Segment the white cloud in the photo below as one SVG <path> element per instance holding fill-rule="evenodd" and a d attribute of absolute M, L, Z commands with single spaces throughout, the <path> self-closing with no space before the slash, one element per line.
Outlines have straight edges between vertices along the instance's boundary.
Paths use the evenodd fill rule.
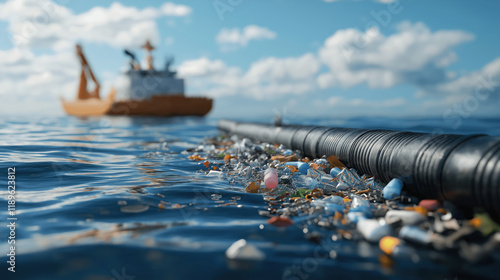
<path fill-rule="evenodd" d="M 253 63 L 245 73 L 236 67 L 230 67 L 220 60 L 211 60 L 204 58 L 184 62 L 178 67 L 179 75 L 188 79 L 188 86 L 191 91 L 198 92 L 202 91 L 207 92 L 213 96 L 217 96 L 243 94 L 258 99 L 267 99 L 288 94 L 300 94 L 313 91 L 315 88 L 315 77 L 320 68 L 320 64 L 317 58 L 312 54 L 308 53 L 300 57 L 279 58 L 271 57 L 263 59 Z"/>
<path fill-rule="evenodd" d="M 60 95 L 70 96 L 74 96 L 76 91 L 78 70 L 79 71 L 78 63 L 73 52 L 64 52 L 56 54 L 35 56 L 31 51 L 20 49 L 10 49 L 12 50 L 0 51 L 0 75 L 2 78 L 0 81 L 0 96 L 4 97 L 9 95 L 28 96 L 35 98 L 42 97 L 53 98 Z"/>
<path fill-rule="evenodd" d="M 249 25 L 242 29 L 237 28 L 229 29 L 224 28 L 220 31 L 216 37 L 216 42 L 220 45 L 223 50 L 235 49 L 239 47 L 245 47 L 250 41 L 254 40 L 275 39 L 277 35 L 274 31 L 269 30 L 268 28 L 262 27 L 255 25 Z"/>
<path fill-rule="evenodd" d="M 164 15 L 171 16 L 180 16 L 180 17 L 189 15 L 191 12 L 191 8 L 187 6 L 174 4 L 175 3 L 173 3 L 168 2 L 163 5 L 162 5 L 161 9 Z"/>
<path fill-rule="evenodd" d="M 492 95 L 500 95 L 500 57 L 499 57 L 489 63 L 479 70 L 449 81 L 420 89 L 417 93 L 417 97 L 421 97 L 439 94 L 449 96 L 444 100 L 446 104 L 453 104 L 458 102 L 466 96 L 475 96 L 484 101 Z"/>
<path fill-rule="evenodd" d="M 330 71 L 319 76 L 318 83 L 321 88 L 326 88 L 334 86 L 350 87 L 360 84 L 365 84 L 373 88 L 389 88 L 399 84 L 406 83 L 421 86 L 441 83 L 447 79 L 446 67 L 456 60 L 456 54 L 452 51 L 453 47 L 473 39 L 473 35 L 463 31 L 451 31 L 447 30 L 432 32 L 422 23 L 411 24 L 406 21 L 398 25 L 397 33 L 386 37 L 375 27 L 368 30 L 365 34 L 355 29 L 348 29 L 340 30 L 327 39 L 319 52 L 319 56 L 322 62 L 327 65 Z"/>
<path fill-rule="evenodd" d="M 67 8 L 48 0 L 43 1 L 29 0 L 11 0 L 0 5 L 0 19 L 9 22 L 8 28 L 13 37 L 15 47 L 46 47 L 58 50 L 72 47 L 76 41 L 81 41 L 105 43 L 117 47 L 136 47 L 148 38 L 158 43 L 158 33 L 155 19 L 162 16 L 188 16 L 192 11 L 188 6 L 166 3 L 159 8 L 150 8 L 138 9 L 134 7 L 127 7 L 115 1 L 109 8 L 97 7 L 80 14 L 75 14 Z"/>

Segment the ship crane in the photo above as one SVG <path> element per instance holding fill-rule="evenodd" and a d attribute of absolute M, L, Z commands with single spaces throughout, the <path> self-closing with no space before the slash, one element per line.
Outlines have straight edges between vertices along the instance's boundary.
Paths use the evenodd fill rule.
<path fill-rule="evenodd" d="M 80 81 L 79 85 L 77 99 L 83 100 L 91 98 L 95 98 L 100 99 L 100 85 L 92 71 L 90 65 L 89 65 L 80 45 L 76 44 L 76 53 L 80 59 L 81 67 Z M 87 88 L 87 76 L 90 76 L 95 85 L 95 89 L 89 92 Z"/>

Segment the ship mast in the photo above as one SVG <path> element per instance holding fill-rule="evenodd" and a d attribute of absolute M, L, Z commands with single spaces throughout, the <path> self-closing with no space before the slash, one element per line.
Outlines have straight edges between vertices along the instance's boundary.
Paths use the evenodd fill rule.
<path fill-rule="evenodd" d="M 142 48 L 146 50 L 146 59 L 148 64 L 147 66 L 147 70 L 152 70 L 154 69 L 153 64 L 153 58 L 150 52 L 156 48 L 151 45 L 149 40 L 147 40 L 145 44 L 140 48 Z"/>
<path fill-rule="evenodd" d="M 99 90 L 100 92 L 100 85 L 92 71 L 90 66 L 88 63 L 80 45 L 76 44 L 76 52 L 80 60 L 82 69 L 81 70 L 80 80 L 79 87 L 77 95 L 78 99 L 88 99 L 93 97 L 100 99 Z M 92 80 L 95 84 L 95 87 L 93 91 L 89 92 L 87 88 L 87 75 L 89 75 Z"/>

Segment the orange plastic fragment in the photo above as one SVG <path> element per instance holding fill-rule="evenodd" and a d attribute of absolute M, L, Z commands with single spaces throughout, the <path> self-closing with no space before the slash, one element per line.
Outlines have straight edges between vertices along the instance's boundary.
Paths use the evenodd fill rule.
<path fill-rule="evenodd" d="M 353 200 L 347 197 L 344 197 L 343 202 L 344 200 L 344 203 L 350 202 Z"/>
<path fill-rule="evenodd" d="M 480 227 L 482 223 L 481 219 L 480 219 L 476 217 L 477 218 L 474 218 L 468 221 L 468 224 L 475 228 L 479 228 Z"/>
<path fill-rule="evenodd" d="M 227 162 L 231 160 L 229 159 L 236 158 L 238 157 L 228 154 L 224 156 L 224 161 Z"/>
<path fill-rule="evenodd" d="M 285 227 L 289 226 L 293 224 L 293 222 L 290 218 L 286 217 L 282 217 L 276 216 L 271 218 L 266 222 L 269 224 L 278 227 Z"/>
<path fill-rule="evenodd" d="M 203 164 L 208 170 L 210 162 L 207 160 L 203 162 Z"/>
<path fill-rule="evenodd" d="M 327 167 L 326 166 L 313 163 L 309 165 L 313 168 L 313 169 L 318 170 L 319 167 L 322 167 L 323 169 Z"/>
<path fill-rule="evenodd" d="M 428 210 L 423 207 L 419 206 L 415 206 L 413 209 L 413 211 L 415 211 L 423 215 L 424 216 L 426 216 L 428 211 Z"/>
<path fill-rule="evenodd" d="M 212 169 L 215 170 L 219 170 L 220 168 L 216 166 L 213 166 Z"/>
<path fill-rule="evenodd" d="M 394 248 L 400 244 L 400 240 L 398 238 L 390 236 L 386 236 L 382 238 L 379 243 L 379 246 L 382 251 L 388 255 L 389 255 L 393 252 Z"/>
<path fill-rule="evenodd" d="M 206 158 L 201 157 L 198 155 L 193 155 L 189 156 L 189 159 L 192 160 L 200 161 L 202 160 L 206 160 Z"/>
<path fill-rule="evenodd" d="M 291 170 L 292 173 L 298 172 L 299 171 L 298 168 L 294 167 L 296 166 L 286 165 L 287 168 Z"/>
<path fill-rule="evenodd" d="M 159 209 L 165 209 L 165 206 L 163 204 L 159 203 L 158 206 Z"/>
<path fill-rule="evenodd" d="M 157 196 L 159 196 L 163 198 L 166 197 L 162 194 L 158 193 Z"/>
<path fill-rule="evenodd" d="M 346 167 L 343 163 L 338 160 L 338 158 L 333 155 L 330 156 L 325 159 L 330 163 L 331 167 L 332 168 L 337 167 L 341 169 Z"/>
<path fill-rule="evenodd" d="M 258 193 L 261 183 L 261 181 L 260 180 L 256 180 L 248 185 L 245 189 L 248 193 Z"/>

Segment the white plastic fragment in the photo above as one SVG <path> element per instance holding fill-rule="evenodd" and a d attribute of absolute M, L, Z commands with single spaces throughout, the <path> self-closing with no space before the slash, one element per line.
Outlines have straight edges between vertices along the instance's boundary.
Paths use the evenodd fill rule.
<path fill-rule="evenodd" d="M 422 244 L 427 244 L 431 243 L 431 235 L 427 232 L 423 230 L 416 226 L 404 226 L 400 229 L 399 233 L 399 237 L 403 239 L 415 242 Z"/>
<path fill-rule="evenodd" d="M 391 229 L 390 225 L 380 223 L 378 220 L 372 219 L 362 219 L 358 221 L 356 225 L 357 229 L 367 241 L 373 242 L 377 242 L 383 237 L 391 234 Z"/>
<path fill-rule="evenodd" d="M 391 210 L 386 213 L 385 218 L 386 222 L 391 224 L 392 223 L 400 221 L 405 225 L 414 225 L 419 223 L 425 220 L 425 216 L 415 211 L 397 210 Z"/>
<path fill-rule="evenodd" d="M 232 244 L 225 252 L 227 258 L 234 260 L 255 260 L 253 261 L 262 260 L 265 258 L 265 254 L 252 244 L 248 244 L 245 239 L 240 239 Z"/>
<path fill-rule="evenodd" d="M 206 176 L 211 177 L 218 177 L 223 174 L 222 173 L 221 171 L 211 170 L 210 170 Z"/>

